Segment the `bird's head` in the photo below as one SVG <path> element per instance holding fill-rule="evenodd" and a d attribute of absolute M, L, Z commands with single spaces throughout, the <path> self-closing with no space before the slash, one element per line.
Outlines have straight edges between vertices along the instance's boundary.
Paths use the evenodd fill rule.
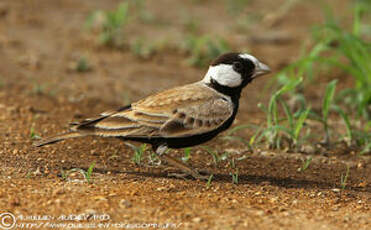
<path fill-rule="evenodd" d="M 256 58 L 250 54 L 242 53 L 226 53 L 221 55 L 214 60 L 212 62 L 207 73 L 202 81 L 207 84 L 217 85 L 221 87 L 229 88 L 234 89 L 241 89 L 254 79 L 258 77 L 271 72 L 270 68 L 265 64 L 261 62 Z"/>

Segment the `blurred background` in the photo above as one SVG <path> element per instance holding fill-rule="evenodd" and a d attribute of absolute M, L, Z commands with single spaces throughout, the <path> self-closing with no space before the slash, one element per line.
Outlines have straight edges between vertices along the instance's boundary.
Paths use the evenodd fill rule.
<path fill-rule="evenodd" d="M 314 135 L 323 136 L 329 145 L 330 131 L 336 141 L 345 141 L 347 145 L 360 147 L 363 152 L 370 151 L 369 127 L 371 89 L 370 80 L 370 2 L 342 0 L 330 1 L 310 1 L 291 0 L 281 1 L 227 0 L 157 1 L 57 1 L 2 1 L 0 5 L 0 44 L 1 60 L 0 64 L 2 88 L 10 93 L 29 98 L 51 97 L 60 102 L 89 103 L 89 113 L 97 112 L 94 107 L 109 107 L 128 103 L 163 89 L 196 81 L 203 77 L 211 60 L 224 52 L 233 51 L 249 52 L 270 65 L 274 73 L 249 86 L 242 101 L 240 120 L 260 126 L 267 131 L 263 136 L 271 147 L 281 148 L 280 136 L 288 136 L 290 146 L 299 141 L 301 130 L 294 135 L 296 122 L 301 115 L 325 129 L 323 133 Z M 323 108 L 327 87 L 332 87 L 334 92 L 330 92 L 327 108 Z M 49 111 L 53 109 L 42 103 L 36 106 Z M 290 118 L 284 112 L 286 106 L 294 117 Z M 331 122 L 337 125 L 332 131 L 328 127 Z M 277 92 L 281 87 L 286 87 L 285 92 Z M 280 95 L 273 97 L 275 91 Z M 328 114 L 333 115 L 329 121 Z M 335 79 L 331 85 L 326 85 Z M 313 136 L 302 134 L 309 138 Z"/>
<path fill-rule="evenodd" d="M 45 203 L 55 197 L 54 186 L 64 187 L 68 170 L 79 168 L 91 173 L 93 168 L 95 179 L 120 195 L 127 186 L 111 184 L 111 175 L 122 180 L 139 177 L 121 171 L 142 171 L 146 165 L 156 166 L 158 160 L 145 145 L 128 147 L 120 141 L 89 138 L 63 142 L 40 150 L 30 146 L 34 140 L 61 132 L 68 128 L 68 123 L 133 102 L 155 92 L 202 79 L 211 60 L 225 52 L 234 51 L 250 53 L 269 65 L 274 72 L 257 80 L 245 88 L 240 103 L 240 111 L 232 128 L 205 146 L 173 151 L 174 155 L 197 168 L 205 168 L 214 173 L 216 182 L 223 187 L 225 182 L 236 184 L 254 183 L 245 192 L 278 186 L 281 190 L 291 186 L 312 193 L 311 187 L 324 187 L 349 188 L 355 203 L 370 189 L 371 111 L 371 2 L 366 0 L 191 0 L 185 1 L 158 0 L 1 0 L 0 5 L 0 157 L 0 173 L 5 184 L 15 182 L 6 178 L 29 179 L 25 184 L 35 182 L 30 188 L 37 187 L 39 180 L 52 188 L 46 197 L 34 197 L 34 202 L 22 202 L 22 198 L 0 195 L 0 207 L 11 207 L 11 211 L 38 207 L 38 199 L 47 199 L 40 210 L 50 210 L 51 206 Z M 65 209 L 80 210 L 88 204 L 84 192 L 101 193 L 89 185 L 82 191 L 72 189 L 75 198 L 66 201 Z M 160 179 L 141 177 L 148 184 L 130 185 L 137 193 L 128 195 L 127 201 L 135 204 L 137 194 L 144 195 L 141 191 L 158 191 L 151 181 Z M 113 196 L 114 207 L 128 204 Z M 250 216 L 237 208 L 230 220 L 240 215 Z M 191 214 L 177 218 L 182 221 L 198 217 Z M 140 213 L 148 218 L 159 215 L 163 210 L 154 210 L 156 215 Z M 354 213 L 351 208 L 342 208 L 340 213 Z M 97 210 L 111 210 L 93 202 Z M 201 191 L 205 185 L 189 182 Z M 342 219 L 334 217 L 333 222 L 343 226 Z M 160 214 L 165 217 L 171 216 L 170 209 Z M 12 194 L 24 193 L 13 186 Z M 246 200 L 249 204 L 258 205 L 257 200 Z M 224 199 L 229 193 L 215 193 Z M 353 224 L 370 223 L 354 219 Z M 175 181 L 189 189 L 187 182 Z M 53 185 L 48 178 L 61 184 Z M 233 196 L 241 204 L 248 204 Z M 144 209 L 146 204 L 136 204 Z M 262 186 L 260 181 L 269 181 Z M 122 213 L 118 211 L 117 221 Z"/>

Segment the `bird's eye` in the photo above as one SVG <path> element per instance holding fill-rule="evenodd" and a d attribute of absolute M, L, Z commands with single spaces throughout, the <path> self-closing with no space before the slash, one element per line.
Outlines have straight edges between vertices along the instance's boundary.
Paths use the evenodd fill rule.
<path fill-rule="evenodd" d="M 233 69 L 238 72 L 240 72 L 241 71 L 243 67 L 241 63 L 239 62 L 234 62 L 233 65 Z"/>

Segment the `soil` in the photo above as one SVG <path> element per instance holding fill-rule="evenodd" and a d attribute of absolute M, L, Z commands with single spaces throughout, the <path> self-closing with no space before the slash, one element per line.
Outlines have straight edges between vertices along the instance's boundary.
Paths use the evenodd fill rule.
<path fill-rule="evenodd" d="M 98 46 L 95 41 L 96 37 L 83 28 L 88 14 L 99 9 L 114 9 L 120 1 L 32 0 L 2 0 L 0 5 L 0 213 L 11 212 L 17 219 L 16 228 L 31 228 L 34 223 L 41 229 L 50 229 L 52 223 L 71 224 L 67 226 L 61 225 L 53 228 L 89 228 L 109 229 L 130 228 L 151 229 L 157 228 L 189 229 L 371 229 L 371 165 L 369 156 L 359 157 L 354 150 L 324 151 L 312 154 L 313 160 L 305 171 L 298 170 L 310 154 L 254 149 L 253 153 L 240 143 L 228 142 L 218 138 L 206 144 L 221 153 L 229 152 L 228 159 L 215 162 L 210 154 L 200 147 L 193 148 L 189 163 L 193 168 L 206 170 L 214 175 L 210 183 L 196 180 L 171 178 L 167 176 L 168 169 L 149 162 L 150 154 L 148 150 L 140 167 L 131 160 L 134 151 L 124 143 L 114 139 L 85 138 L 67 141 L 41 148 L 32 147 L 32 133 L 46 137 L 66 130 L 68 123 L 122 105 L 163 89 L 199 80 L 205 72 L 206 68 L 193 68 L 184 61 L 187 57 L 182 53 L 168 48 L 145 60 L 135 57 L 131 52 Z M 148 1 L 147 6 L 154 18 L 152 25 L 133 18 L 127 29 L 126 43 L 140 37 L 150 41 L 166 41 L 177 46 L 185 35 L 185 19 L 194 18 L 200 21 L 200 31 L 224 37 L 238 49 L 246 48 L 277 71 L 300 54 L 301 45 L 309 39 L 312 25 L 322 20 L 321 8 L 308 2 L 300 2 L 279 18 L 274 14 L 284 1 L 252 1 L 246 13 L 266 15 L 266 20 L 244 32 L 235 32 L 236 17 L 225 9 L 227 1 Z M 270 80 L 268 76 L 249 85 L 243 93 L 240 111 L 234 125 L 247 123 L 262 124 L 266 119 L 257 106 L 258 102 L 266 103 L 271 93 L 263 90 Z M 319 102 L 326 83 L 330 77 L 320 79 L 308 96 L 315 107 Z M 339 15 L 348 18 L 350 1 L 329 1 Z M 91 67 L 91 71 L 80 73 L 71 68 L 82 55 L 87 58 Z M 96 162 L 89 184 L 78 171 L 65 175 L 73 168 L 87 171 L 92 162 Z M 342 77 L 341 87 L 352 85 L 350 78 Z M 182 158 L 184 150 L 173 150 L 170 155 Z M 341 179 L 346 173 L 349 168 L 346 186 L 342 188 Z M 238 183 L 233 183 L 231 173 L 238 174 Z M 248 137 L 251 133 L 242 131 L 239 135 Z M 235 159 L 235 168 L 232 163 L 230 159 Z M 5 224 L 12 222 L 8 217 Z"/>

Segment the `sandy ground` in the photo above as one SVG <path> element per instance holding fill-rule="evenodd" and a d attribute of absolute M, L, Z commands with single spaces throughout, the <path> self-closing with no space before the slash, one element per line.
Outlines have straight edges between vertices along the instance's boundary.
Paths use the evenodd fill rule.
<path fill-rule="evenodd" d="M 71 121 L 128 103 L 160 90 L 200 79 L 206 70 L 193 68 L 185 63 L 186 57 L 178 52 L 167 50 L 147 60 L 142 60 L 127 52 L 97 46 L 92 35 L 85 30 L 83 25 L 90 12 L 99 9 L 113 9 L 119 1 L 91 1 L 9 0 L 0 2 L 0 216 L 6 225 L 14 222 L 3 213 L 12 213 L 16 219 L 16 228 L 63 229 L 68 228 L 93 229 L 157 229 L 366 229 L 371 229 L 370 195 L 371 191 L 371 169 L 369 156 L 358 157 L 353 150 L 330 151 L 314 155 L 309 168 L 303 172 L 297 171 L 309 155 L 298 153 L 274 152 L 256 148 L 252 154 L 240 143 L 223 141 L 219 138 L 207 144 L 222 153 L 228 151 L 230 158 L 215 164 L 211 155 L 199 147 L 193 148 L 191 158 L 188 163 L 197 169 L 205 169 L 214 175 L 210 185 L 203 181 L 169 178 L 163 166 L 149 166 L 148 150 L 140 168 L 131 161 L 133 151 L 122 142 L 109 139 L 87 138 L 63 142 L 42 148 L 32 147 L 31 128 L 39 135 L 46 136 L 62 132 Z M 235 23 L 233 15 L 226 13 L 224 1 L 191 1 L 183 3 L 168 0 L 150 1 L 148 6 L 156 20 L 150 25 L 134 21 L 128 27 L 128 41 L 140 37 L 157 40 L 166 39 L 175 44 L 184 37 L 184 20 L 191 16 L 201 21 L 200 31 L 225 37 L 237 47 L 248 47 L 250 51 L 267 62 L 276 70 L 293 60 L 299 53 L 300 47 L 310 34 L 310 25 L 321 20 L 319 9 L 308 3 L 302 3 L 296 6 L 283 17 L 279 25 L 274 27 L 260 26 L 250 30 L 248 34 L 231 32 Z M 261 93 L 269 79 L 263 79 L 247 86 L 241 101 L 241 109 L 235 124 L 253 123 L 258 124 L 264 121 L 263 115 L 255 105 L 259 102 L 266 102 L 270 95 Z M 252 1 L 247 13 L 257 10 L 264 15 L 271 13 L 281 5 L 282 1 Z M 70 66 L 81 56 L 86 56 L 93 69 L 89 73 L 79 73 L 71 70 Z M 73 168 L 87 169 L 94 161 L 96 164 L 89 183 L 77 172 L 70 174 L 67 180 L 62 177 L 64 173 Z M 279 34 L 278 38 L 285 38 L 283 43 L 255 42 Z M 347 166 L 349 173 L 346 189 L 341 189 L 340 177 L 346 173 Z M 346 12 L 347 1 L 339 1 L 336 5 L 338 12 Z M 320 100 L 318 91 L 312 90 L 313 105 Z M 238 167 L 238 184 L 233 184 L 231 173 L 235 173 Z M 183 155 L 182 149 L 170 153 L 178 158 Z M 236 159 L 236 167 L 232 167 L 230 159 Z M 324 88 L 321 82 L 316 88 Z M 242 131 L 242 136 L 250 133 Z M 346 81 L 341 84 L 352 84 Z"/>

